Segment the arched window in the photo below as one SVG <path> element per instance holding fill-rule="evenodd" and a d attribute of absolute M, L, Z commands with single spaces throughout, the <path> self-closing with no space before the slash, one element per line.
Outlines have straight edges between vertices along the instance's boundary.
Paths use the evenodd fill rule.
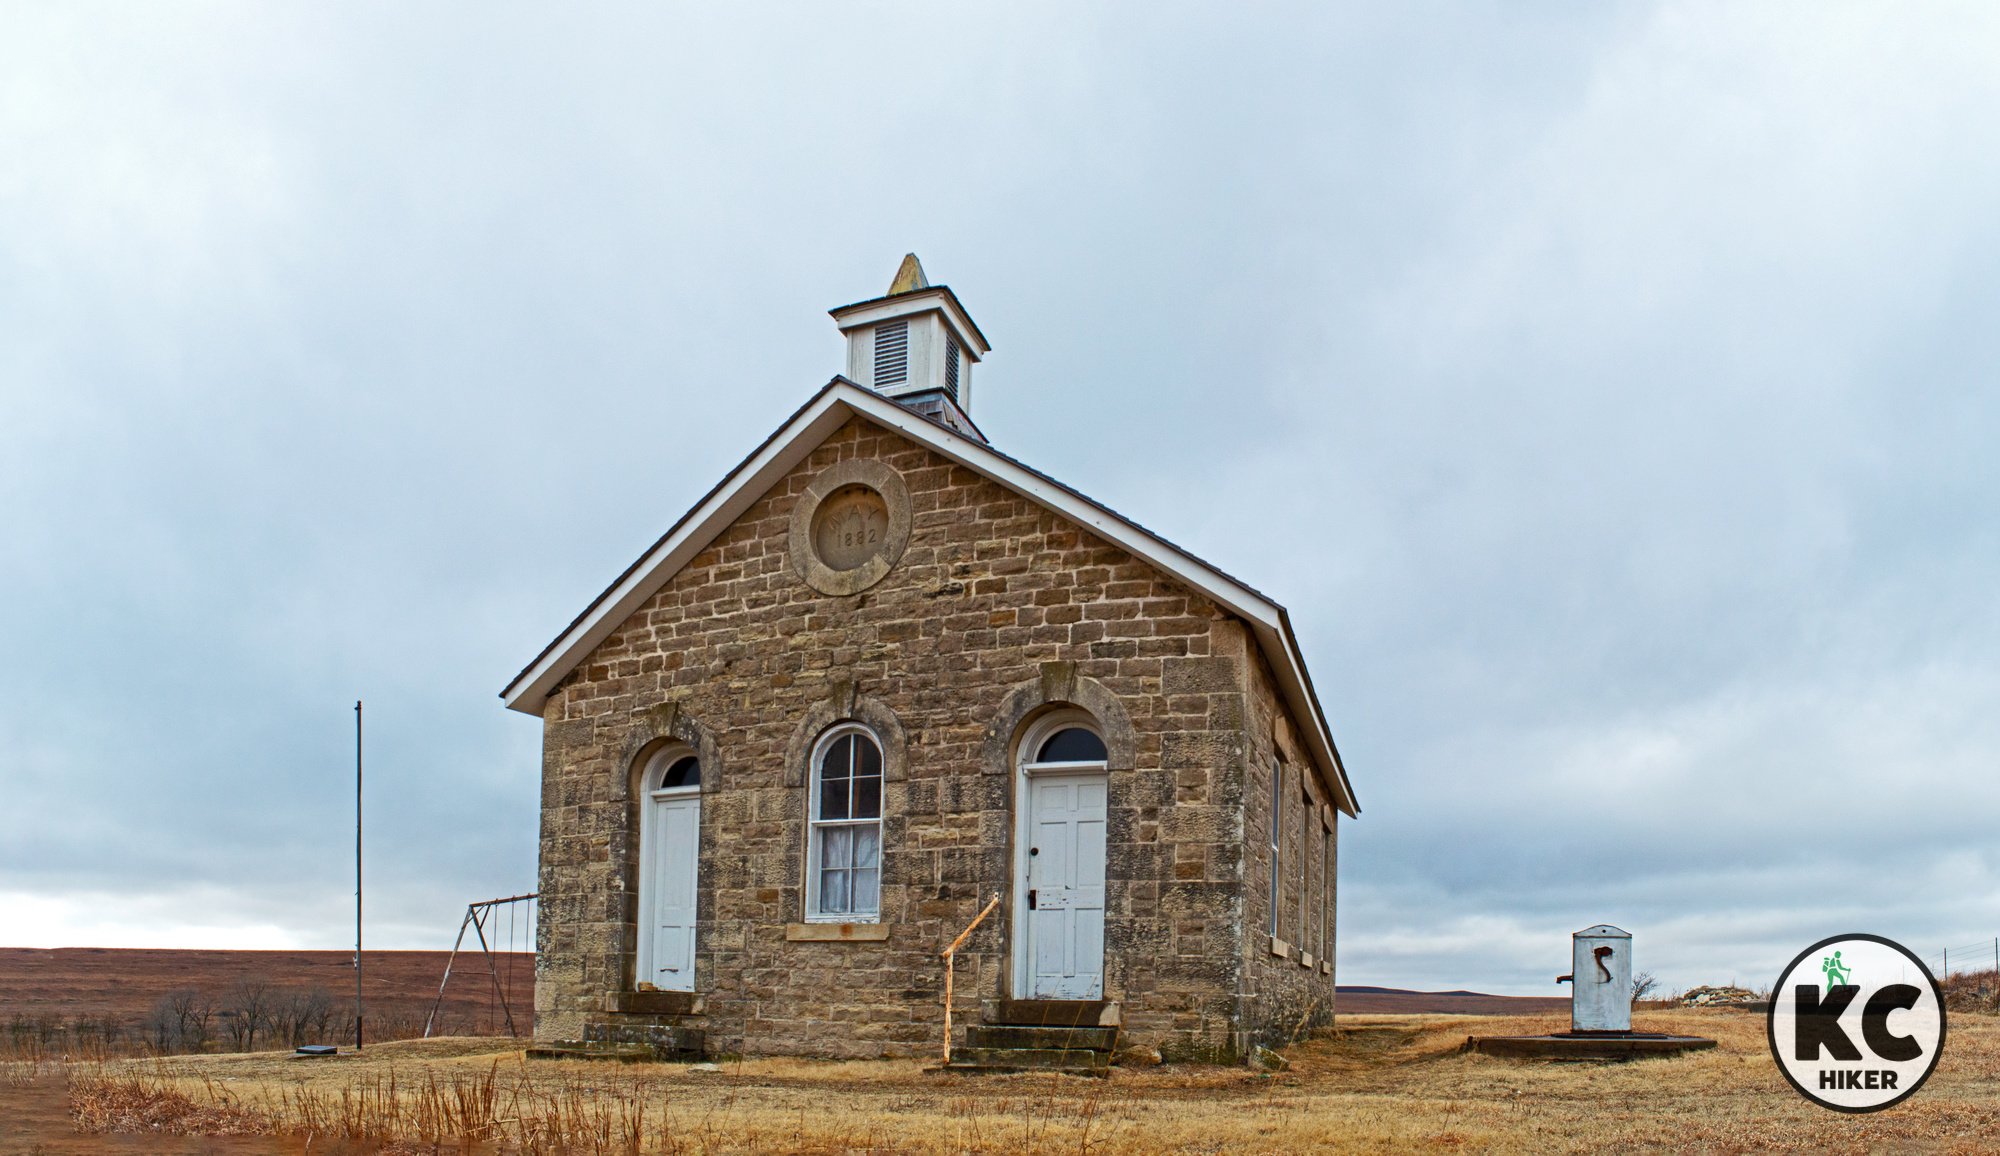
<path fill-rule="evenodd" d="M 652 757 L 646 772 L 646 791 L 672 790 L 699 786 L 702 779 L 698 758 L 683 747 L 670 746 Z"/>
<path fill-rule="evenodd" d="M 1104 763 L 1107 758 L 1105 745 L 1100 737 L 1092 731 L 1081 726 L 1067 726 L 1051 734 L 1042 744 L 1033 761 L 1039 764 L 1064 763 Z"/>
<path fill-rule="evenodd" d="M 1095 720 L 1085 711 L 1066 709 L 1051 713 L 1037 720 L 1024 734 L 1019 757 L 1023 766 L 1036 768 L 1075 765 L 1080 769 L 1102 768 L 1108 758 L 1106 744 L 1097 732 Z"/>
<path fill-rule="evenodd" d="M 806 917 L 808 921 L 873 921 L 879 918 L 883 759 L 874 735 L 859 724 L 843 724 L 830 729 L 815 746 L 812 761 L 806 889 Z"/>

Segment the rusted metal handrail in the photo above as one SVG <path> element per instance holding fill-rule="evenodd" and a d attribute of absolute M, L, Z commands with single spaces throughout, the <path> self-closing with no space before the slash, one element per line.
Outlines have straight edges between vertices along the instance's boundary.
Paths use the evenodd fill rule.
<path fill-rule="evenodd" d="M 1000 893 L 996 891 L 988 903 L 940 955 L 945 960 L 947 969 L 944 993 L 944 1022 L 943 1061 L 947 1066 L 951 1061 L 951 1039 L 955 960 L 955 954 L 980 923 L 996 908 L 1000 901 Z"/>

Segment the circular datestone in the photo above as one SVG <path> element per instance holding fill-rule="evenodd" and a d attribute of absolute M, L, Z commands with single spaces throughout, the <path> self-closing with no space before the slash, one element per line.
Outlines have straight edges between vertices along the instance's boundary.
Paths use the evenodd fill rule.
<path fill-rule="evenodd" d="M 794 570 L 812 589 L 828 595 L 852 595 L 879 582 L 901 557 L 909 539 L 912 519 L 908 489 L 898 472 L 874 459 L 852 459 L 832 464 L 814 477 L 791 510 L 788 550 Z"/>
<path fill-rule="evenodd" d="M 857 569 L 887 549 L 889 521 L 887 503 L 879 492 L 863 484 L 843 486 L 821 502 L 812 520 L 812 547 L 819 561 L 835 572 L 845 572 Z"/>

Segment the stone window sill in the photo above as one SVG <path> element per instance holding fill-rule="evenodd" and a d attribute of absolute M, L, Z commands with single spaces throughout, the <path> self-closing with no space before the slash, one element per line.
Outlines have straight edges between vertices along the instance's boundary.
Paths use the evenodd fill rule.
<path fill-rule="evenodd" d="M 1275 957 L 1288 959 L 1292 958 L 1292 946 L 1279 938 L 1273 935 L 1270 939 L 1270 954 Z"/>
<path fill-rule="evenodd" d="M 886 942 L 890 937 L 890 925 L 883 923 L 787 923 L 785 937 L 788 942 Z"/>

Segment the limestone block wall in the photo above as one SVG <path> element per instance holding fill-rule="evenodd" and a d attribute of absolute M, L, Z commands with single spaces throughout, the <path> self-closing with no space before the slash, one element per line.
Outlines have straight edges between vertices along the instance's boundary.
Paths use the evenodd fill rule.
<path fill-rule="evenodd" d="M 1296 728 L 1277 694 L 1275 680 L 1260 653 L 1248 654 L 1250 718 L 1246 733 L 1245 821 L 1247 858 L 1245 876 L 1246 915 L 1241 1000 L 1242 1046 L 1281 1046 L 1305 1037 L 1312 1029 L 1331 1025 L 1334 1014 L 1337 853 L 1337 809 L 1299 744 Z M 1274 933 L 1271 836 L 1274 774 L 1283 776 L 1276 796 L 1279 823 L 1277 907 Z"/>
<path fill-rule="evenodd" d="M 1006 898 L 960 955 L 958 1021 L 976 1020 L 980 1003 L 1010 996 L 1013 740 L 1039 708 L 1072 701 L 1097 713 L 1110 745 L 1105 995 L 1123 1005 L 1127 1035 L 1178 1056 L 1225 1056 L 1241 1049 L 1245 983 L 1244 807 L 1250 658 L 1243 627 L 1213 603 L 1065 520 L 896 434 L 857 419 L 838 432 L 748 510 L 578 667 L 546 705 L 536 1035 L 549 1040 L 698 1023 L 714 1051 L 866 1057 L 928 1053 L 940 1039 L 942 974 L 937 955 L 996 890 Z M 669 735 L 699 748 L 704 764 L 696 975 L 701 1015 L 679 1019 L 607 1011 L 607 999 L 632 988 L 639 832 L 632 769 L 649 744 Z M 870 942 L 798 942 L 786 930 L 802 919 L 807 756 L 822 727 L 853 716 L 877 729 L 886 756 L 881 916 L 887 939 Z M 887 463 L 906 484 L 911 526 L 903 555 L 880 582 L 855 594 L 827 595 L 808 587 L 787 557 L 791 507 L 824 468 L 858 457 Z"/>

